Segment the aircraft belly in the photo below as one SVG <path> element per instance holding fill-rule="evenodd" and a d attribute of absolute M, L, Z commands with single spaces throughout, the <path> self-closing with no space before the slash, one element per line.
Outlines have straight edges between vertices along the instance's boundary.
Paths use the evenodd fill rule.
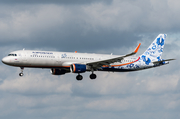
<path fill-rule="evenodd" d="M 124 66 L 112 67 L 101 67 L 103 68 L 99 71 L 106 71 L 119 72 L 123 72 L 136 71 L 145 69 L 155 67 L 154 65 L 144 66 L 139 66 L 128 65 Z"/>
<path fill-rule="evenodd" d="M 40 59 L 32 60 L 32 59 L 27 62 L 23 62 L 21 63 L 22 65 L 20 66 L 27 67 L 31 67 L 46 68 L 59 67 L 62 65 L 60 63 L 56 63 L 53 59 L 46 60 L 48 59 Z"/>
<path fill-rule="evenodd" d="M 137 71 L 141 70 L 146 69 L 157 67 L 168 64 L 169 63 L 165 63 L 163 64 L 155 64 L 157 65 L 152 64 L 147 66 L 148 65 L 142 65 L 138 67 L 133 67 L 132 65 L 130 66 L 131 65 L 127 66 L 129 65 L 125 66 L 113 67 L 103 67 L 97 71 L 105 71 L 120 72 L 124 72 Z"/>

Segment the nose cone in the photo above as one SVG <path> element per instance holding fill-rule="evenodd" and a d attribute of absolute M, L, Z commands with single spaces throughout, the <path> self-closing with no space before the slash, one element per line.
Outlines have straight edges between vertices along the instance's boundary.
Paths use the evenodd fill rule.
<path fill-rule="evenodd" d="M 10 61 L 8 57 L 4 57 L 2 60 L 2 61 L 4 64 L 8 64 Z"/>

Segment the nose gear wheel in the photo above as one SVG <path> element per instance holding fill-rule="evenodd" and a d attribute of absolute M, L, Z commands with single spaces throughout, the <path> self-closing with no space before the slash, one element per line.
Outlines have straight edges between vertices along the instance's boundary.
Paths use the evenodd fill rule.
<path fill-rule="evenodd" d="M 21 69 L 21 73 L 19 73 L 19 77 L 20 75 L 21 77 L 25 74 L 23 74 L 24 67 L 20 67 Z"/>

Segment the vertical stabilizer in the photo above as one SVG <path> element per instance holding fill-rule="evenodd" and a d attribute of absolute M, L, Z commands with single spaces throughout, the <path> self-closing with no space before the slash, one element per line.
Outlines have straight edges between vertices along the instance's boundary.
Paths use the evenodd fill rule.
<path fill-rule="evenodd" d="M 148 48 L 141 56 L 142 60 L 148 65 L 149 65 L 149 63 L 156 61 L 161 61 L 161 57 L 165 43 L 165 40 L 167 35 L 165 34 L 159 34 L 157 37 Z"/>

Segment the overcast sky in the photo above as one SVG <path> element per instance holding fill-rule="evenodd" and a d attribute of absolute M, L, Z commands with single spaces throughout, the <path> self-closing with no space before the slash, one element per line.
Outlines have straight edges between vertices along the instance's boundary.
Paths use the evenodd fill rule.
<path fill-rule="evenodd" d="M 161 33 L 167 33 L 166 43 L 162 59 L 175 58 L 178 59 L 165 66 L 136 72 L 124 73 L 94 72 L 98 75 L 96 80 L 89 80 L 89 72 L 82 74 L 85 78 L 81 81 L 75 81 L 76 74 L 68 74 L 61 76 L 53 76 L 48 69 L 24 69 L 24 77 L 19 77 L 20 68 L 8 66 L 0 63 L 0 118 L 5 119 L 73 119 L 128 119 L 180 119 L 180 80 L 179 76 L 180 72 L 179 64 L 180 54 L 179 55 L 180 47 L 180 17 L 179 13 L 180 9 L 180 0 L 50 0 L 0 0 L 0 54 L 1 58 L 5 57 L 9 52 L 16 50 L 20 50 L 24 48 L 28 50 L 45 50 L 58 51 L 99 53 L 108 54 L 112 53 L 122 55 L 132 52 L 139 43 L 142 43 L 137 55 L 141 55 L 156 37 Z"/>

